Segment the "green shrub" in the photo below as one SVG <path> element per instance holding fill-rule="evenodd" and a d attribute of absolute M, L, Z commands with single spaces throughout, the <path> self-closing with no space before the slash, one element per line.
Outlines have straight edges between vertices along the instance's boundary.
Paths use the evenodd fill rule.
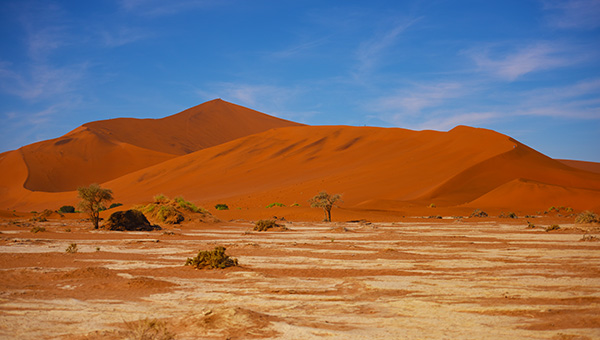
<path fill-rule="evenodd" d="M 527 221 L 528 225 L 527 228 L 532 229 L 537 227 L 532 223 L 529 221 Z"/>
<path fill-rule="evenodd" d="M 260 220 L 255 223 L 254 231 L 267 231 L 268 229 L 275 228 L 283 228 L 283 226 L 277 223 L 273 220 Z"/>
<path fill-rule="evenodd" d="M 552 225 L 545 228 L 546 233 L 547 232 L 558 230 L 560 229 L 560 226 L 555 224 Z"/>
<path fill-rule="evenodd" d="M 272 203 L 266 206 L 266 208 L 271 208 L 275 206 L 280 207 L 285 207 L 285 204 L 279 203 L 280 202 L 275 202 L 273 203 Z"/>
<path fill-rule="evenodd" d="M 584 211 L 576 216 L 575 221 L 575 223 L 582 224 L 592 223 L 596 223 L 600 222 L 598 215 L 591 211 Z"/>
<path fill-rule="evenodd" d="M 166 196 L 163 194 L 159 194 L 155 196 L 154 197 L 154 203 L 161 204 L 168 204 L 170 201 L 170 199 Z"/>
<path fill-rule="evenodd" d="M 65 205 L 61 207 L 58 210 L 59 213 L 74 213 L 75 211 L 75 207 L 69 205 Z"/>
<path fill-rule="evenodd" d="M 220 203 L 215 205 L 215 209 L 220 210 L 229 210 L 229 208 L 227 204 L 224 204 Z"/>
<path fill-rule="evenodd" d="M 201 209 L 197 207 L 197 206 L 190 202 L 185 200 L 183 197 L 179 196 L 174 198 L 174 200 L 179 207 L 185 210 L 187 210 L 191 212 L 197 213 L 201 211 Z"/>
<path fill-rule="evenodd" d="M 479 209 L 475 209 L 471 215 L 469 216 L 472 217 L 488 217 L 488 214 L 485 212 Z"/>
<path fill-rule="evenodd" d="M 65 251 L 68 253 L 76 253 L 78 251 L 77 244 L 75 243 L 71 243 L 66 249 Z"/>
<path fill-rule="evenodd" d="M 301 205 L 298 203 L 294 203 L 290 206 L 293 207 L 298 207 Z"/>
<path fill-rule="evenodd" d="M 162 194 L 154 196 L 154 202 L 144 206 L 138 206 L 133 209 L 138 210 L 145 214 L 148 214 L 149 218 L 165 223 L 172 224 L 177 224 L 185 220 L 185 218 L 182 211 L 188 211 L 194 213 L 199 213 L 205 215 L 210 215 L 207 211 L 180 197 L 181 196 L 171 199 Z"/>
<path fill-rule="evenodd" d="M 185 265 L 188 266 L 192 266 L 197 269 L 202 269 L 207 267 L 211 269 L 221 269 L 234 266 L 238 266 L 238 259 L 232 258 L 225 254 L 226 248 L 222 246 L 217 246 L 211 251 L 200 251 L 196 257 L 187 259 Z"/>
<path fill-rule="evenodd" d="M 427 207 L 432 208 L 436 208 L 436 205 L 433 203 L 432 203 Z"/>
<path fill-rule="evenodd" d="M 118 207 L 124 205 L 121 203 L 112 203 L 109 207 L 108 209 L 110 209 Z"/>

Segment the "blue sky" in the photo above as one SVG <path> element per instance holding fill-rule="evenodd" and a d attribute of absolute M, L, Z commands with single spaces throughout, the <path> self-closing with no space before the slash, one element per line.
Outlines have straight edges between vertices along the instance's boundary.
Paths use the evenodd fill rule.
<path fill-rule="evenodd" d="M 161 118 L 217 97 L 279 117 L 314 125 L 363 125 L 446 131 L 459 124 L 487 128 L 509 135 L 551 157 L 600 162 L 600 0 L 436 1 L 338 1 L 184 0 L 178 1 L 142 0 L 53 1 L 6 0 L 0 1 L 0 153 L 37 141 L 58 137 L 86 122 L 119 117 Z"/>

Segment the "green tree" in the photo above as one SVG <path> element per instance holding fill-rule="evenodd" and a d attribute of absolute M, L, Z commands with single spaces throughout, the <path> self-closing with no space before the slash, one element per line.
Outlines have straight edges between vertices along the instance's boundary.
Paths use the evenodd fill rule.
<path fill-rule="evenodd" d="M 341 201 L 341 197 L 339 194 L 335 194 L 331 195 L 324 191 L 323 191 L 313 197 L 309 201 L 311 207 L 323 208 L 325 216 L 325 221 L 331 222 L 331 211 L 336 201 Z"/>
<path fill-rule="evenodd" d="M 100 219 L 99 215 L 100 211 L 107 209 L 104 204 L 105 202 L 109 202 L 113 200 L 112 191 L 109 189 L 103 189 L 97 184 L 92 184 L 87 187 L 78 187 L 78 196 L 81 200 L 79 206 L 82 211 L 88 213 L 95 229 L 98 229 Z"/>

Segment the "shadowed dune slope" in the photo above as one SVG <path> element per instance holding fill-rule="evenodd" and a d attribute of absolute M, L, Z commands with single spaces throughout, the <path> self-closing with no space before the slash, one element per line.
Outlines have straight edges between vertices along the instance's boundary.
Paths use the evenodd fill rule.
<path fill-rule="evenodd" d="M 191 200 L 203 202 L 225 201 L 234 202 L 239 206 L 261 206 L 274 202 L 292 203 L 303 202 L 321 190 L 343 194 L 344 206 L 370 210 L 393 210 L 411 204 L 425 205 L 431 203 L 448 206 L 483 204 L 510 208 L 525 201 L 528 208 L 542 208 L 555 204 L 568 204 L 580 209 L 600 207 L 600 174 L 579 170 L 549 158 L 504 135 L 488 130 L 460 126 L 448 132 L 423 131 L 419 132 L 399 129 L 329 126 L 324 127 L 303 126 L 274 129 L 180 157 L 127 175 L 107 183 L 124 202 L 148 201 L 154 194 L 182 195 Z M 571 193 L 564 197 L 564 203 L 555 193 L 563 191 Z M 529 195 L 534 188 L 536 195 Z M 509 198 L 521 198 L 514 201 Z"/>
<path fill-rule="evenodd" d="M 160 119 L 144 119 L 122 118 L 87 123 L 59 138 L 32 144 L 12 152 L 19 153 L 26 166 L 21 168 L 20 177 L 25 173 L 26 179 L 17 183 L 32 191 L 60 192 L 73 190 L 82 185 L 104 182 L 175 157 L 277 127 L 300 125 L 217 99 L 197 106 L 168 117 Z M 0 174 L 11 170 L 8 161 L 0 164 Z"/>
<path fill-rule="evenodd" d="M 591 172 L 600 173 L 600 163 L 572 160 L 558 160 L 562 163 L 568 166 Z"/>

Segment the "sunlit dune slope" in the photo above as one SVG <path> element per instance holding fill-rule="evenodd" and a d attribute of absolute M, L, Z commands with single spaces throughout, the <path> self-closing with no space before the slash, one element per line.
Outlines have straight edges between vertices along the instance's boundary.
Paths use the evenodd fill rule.
<path fill-rule="evenodd" d="M 29 145 L 12 152 L 20 154 L 21 159 L 25 164 L 25 169 L 21 165 L 17 183 L 9 183 L 21 185 L 32 191 L 60 192 L 74 190 L 79 186 L 97 182 L 104 182 L 175 157 L 242 137 L 277 127 L 299 125 L 299 124 L 263 114 L 259 112 L 217 99 L 162 119 L 144 119 L 122 118 L 93 122 L 85 124 L 62 137 Z M 0 174 L 12 170 L 9 161 L 1 163 Z M 26 178 L 22 179 L 24 173 Z"/>
<path fill-rule="evenodd" d="M 543 208 L 551 204 L 568 204 L 580 208 L 597 207 L 600 190 L 600 175 L 573 168 L 549 158 L 506 136 L 489 130 L 464 127 L 458 127 L 448 132 L 423 131 L 419 132 L 401 129 L 332 126 L 322 127 L 303 126 L 275 129 L 186 155 L 125 176 L 107 183 L 123 201 L 148 201 L 154 194 L 182 195 L 191 200 L 203 202 L 234 201 L 241 206 L 261 206 L 273 202 L 293 203 L 302 202 L 321 190 L 343 194 L 344 206 L 365 209 L 393 210 L 409 203 L 421 205 L 432 203 L 442 206 L 481 204 L 511 207 L 526 201 L 528 208 Z M 504 198 L 509 197 L 518 198 L 527 197 L 533 184 L 521 183 L 536 183 L 536 195 L 519 201 Z M 561 197 L 544 194 L 560 192 L 557 188 L 562 188 L 574 194 Z"/>

